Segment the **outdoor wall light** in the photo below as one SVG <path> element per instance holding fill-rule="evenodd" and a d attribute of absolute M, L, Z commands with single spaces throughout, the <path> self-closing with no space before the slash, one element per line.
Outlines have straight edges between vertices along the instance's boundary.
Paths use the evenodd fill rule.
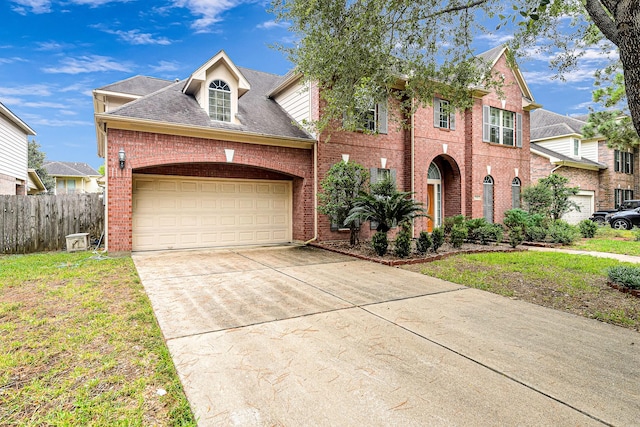
<path fill-rule="evenodd" d="M 118 151 L 119 165 L 120 169 L 124 169 L 125 165 L 125 158 L 126 158 L 124 149 L 122 148 Z"/>

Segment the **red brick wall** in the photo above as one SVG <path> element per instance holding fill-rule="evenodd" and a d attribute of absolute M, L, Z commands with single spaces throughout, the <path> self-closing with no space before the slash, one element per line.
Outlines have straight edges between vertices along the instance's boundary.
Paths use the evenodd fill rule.
<path fill-rule="evenodd" d="M 634 190 L 634 198 L 640 198 L 640 189 L 638 179 L 640 175 L 638 152 L 636 149 L 634 156 L 634 175 L 619 172 L 615 172 L 614 157 L 614 149 L 609 148 L 605 141 L 598 141 L 598 162 L 607 165 L 607 169 L 601 170 L 599 174 L 599 192 L 596 198 L 596 210 L 601 209 L 611 209 L 615 208 L 614 189 L 629 189 Z"/>
<path fill-rule="evenodd" d="M 131 201 L 132 173 L 155 173 L 207 177 L 219 177 L 259 179 L 288 179 L 292 181 L 293 193 L 293 240 L 305 241 L 313 237 L 313 211 L 313 150 L 248 144 L 234 142 L 110 129 L 108 133 L 106 160 L 108 172 L 108 229 L 107 242 L 109 251 L 116 252 L 130 251 L 132 246 L 132 206 Z M 118 152 L 122 147 L 126 152 L 125 168 L 120 170 L 118 164 Z M 226 163 L 225 149 L 235 149 L 233 164 Z"/>

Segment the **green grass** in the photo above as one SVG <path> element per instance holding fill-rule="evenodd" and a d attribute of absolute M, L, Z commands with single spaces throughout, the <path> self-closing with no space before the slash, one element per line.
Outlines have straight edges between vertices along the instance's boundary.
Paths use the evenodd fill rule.
<path fill-rule="evenodd" d="M 135 426 L 158 425 L 196 425 L 164 341 L 130 258 L 93 259 L 91 253 L 47 253 L 41 254 L 0 257 L 0 383 L 0 425 L 130 425 Z M 157 392 L 161 388 L 168 393 L 161 397 Z"/>
<path fill-rule="evenodd" d="M 616 230 L 607 226 L 599 228 L 594 239 L 583 239 L 571 245 L 571 249 L 602 252 L 630 255 L 636 256 L 640 256 L 640 241 L 636 240 L 638 229 L 633 230 Z"/>
<path fill-rule="evenodd" d="M 532 252 L 483 253 L 468 255 L 460 255 L 429 263 L 405 267 L 414 270 L 418 269 L 421 273 L 456 283 L 510 297 L 521 299 L 541 305 L 597 319 L 633 329 L 640 330 L 640 299 L 619 292 L 607 286 L 607 267 L 619 265 L 630 265 L 611 259 L 551 252 Z"/>

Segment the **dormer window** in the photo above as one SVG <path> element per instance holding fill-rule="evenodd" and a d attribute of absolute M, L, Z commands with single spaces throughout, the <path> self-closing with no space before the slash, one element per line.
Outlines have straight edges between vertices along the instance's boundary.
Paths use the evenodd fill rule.
<path fill-rule="evenodd" d="M 212 81 L 209 87 L 209 114 L 211 119 L 218 121 L 231 122 L 231 90 L 228 84 L 221 80 L 216 79 Z"/>

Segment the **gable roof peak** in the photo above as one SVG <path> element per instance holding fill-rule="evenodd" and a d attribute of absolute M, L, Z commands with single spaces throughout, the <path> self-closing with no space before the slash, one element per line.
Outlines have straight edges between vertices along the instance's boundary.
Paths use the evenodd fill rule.
<path fill-rule="evenodd" d="M 224 50 L 221 50 L 212 57 L 189 76 L 182 90 L 184 94 L 194 94 L 201 84 L 205 82 L 207 71 L 220 63 L 225 64 L 238 81 L 238 95 L 239 97 L 251 89 L 248 81 L 237 66 L 232 61 Z"/>

